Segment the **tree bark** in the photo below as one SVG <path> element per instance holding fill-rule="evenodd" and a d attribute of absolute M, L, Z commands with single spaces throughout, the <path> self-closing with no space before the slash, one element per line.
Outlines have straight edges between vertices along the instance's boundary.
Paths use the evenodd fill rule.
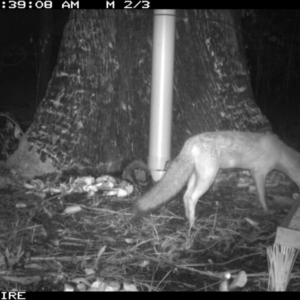
<path fill-rule="evenodd" d="M 45 96 L 38 109 L 33 123 L 27 132 L 19 148 L 7 162 L 9 166 L 17 167 L 22 176 L 30 177 L 69 168 L 90 168 L 109 173 L 119 171 L 123 161 L 132 158 L 147 157 L 148 145 L 151 75 L 153 11 L 73 10 L 64 31 L 59 57 Z M 256 131 L 271 126 L 254 102 L 241 44 L 234 20 L 235 16 L 231 11 L 203 10 L 177 10 L 174 85 L 173 129 L 172 151 L 173 157 L 177 154 L 183 143 L 189 136 L 205 131 L 228 130 Z"/>
<path fill-rule="evenodd" d="M 47 88 L 48 82 L 51 77 L 52 68 L 51 64 L 52 54 L 53 30 L 53 11 L 41 10 L 41 16 L 40 27 L 41 29 L 39 35 L 40 42 L 39 53 L 39 61 L 40 63 L 38 68 L 37 81 L 37 103 L 39 103 L 44 97 L 45 92 Z"/>

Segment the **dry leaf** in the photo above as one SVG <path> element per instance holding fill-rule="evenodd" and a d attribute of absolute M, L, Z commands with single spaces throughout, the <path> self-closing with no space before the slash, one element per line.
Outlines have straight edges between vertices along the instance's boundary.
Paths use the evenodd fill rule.
<path fill-rule="evenodd" d="M 244 218 L 250 225 L 254 226 L 258 226 L 260 224 L 258 222 L 254 221 L 249 218 Z"/>
<path fill-rule="evenodd" d="M 107 286 L 105 290 L 106 291 L 119 291 L 120 289 L 120 284 L 117 282 L 110 282 Z"/>
<path fill-rule="evenodd" d="M 128 284 L 124 282 L 123 285 L 123 291 L 138 291 L 138 290 L 135 285 L 131 284 Z"/>
<path fill-rule="evenodd" d="M 232 283 L 230 284 L 229 289 L 230 290 L 232 290 L 238 287 L 244 287 L 246 285 L 247 281 L 247 276 L 245 272 L 244 271 L 240 271 Z"/>
<path fill-rule="evenodd" d="M 66 207 L 63 213 L 64 214 L 73 214 L 78 212 L 82 210 L 80 206 L 76 205 L 77 206 L 70 206 Z"/>

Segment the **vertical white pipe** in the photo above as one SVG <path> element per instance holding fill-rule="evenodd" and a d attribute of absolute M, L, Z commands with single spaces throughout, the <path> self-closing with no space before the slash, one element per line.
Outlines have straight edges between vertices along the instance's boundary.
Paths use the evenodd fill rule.
<path fill-rule="evenodd" d="M 148 165 L 152 176 L 155 181 L 159 180 L 163 176 L 165 164 L 170 158 L 171 150 L 172 107 L 173 89 L 174 48 L 175 46 L 175 18 L 176 20 L 175 10 L 154 10 L 153 52 L 152 71 L 151 96 L 150 135 Z"/>

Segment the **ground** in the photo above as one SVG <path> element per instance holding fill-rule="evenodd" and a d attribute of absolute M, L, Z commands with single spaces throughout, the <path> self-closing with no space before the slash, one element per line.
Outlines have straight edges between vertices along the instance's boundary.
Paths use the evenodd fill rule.
<path fill-rule="evenodd" d="M 1 239 L 0 258 L 0 290 L 31 291 L 47 290 L 52 291 L 75 290 L 101 289 L 109 287 L 116 290 L 135 289 L 142 291 L 219 291 L 226 272 L 233 278 L 241 271 L 245 272 L 247 280 L 244 286 L 237 289 L 243 291 L 268 291 L 268 263 L 266 249 L 268 245 L 273 245 L 277 227 L 288 213 L 291 204 L 279 205 L 275 199 L 290 198 L 294 191 L 294 185 L 279 185 L 267 189 L 269 196 L 268 203 L 271 209 L 271 214 L 265 213 L 258 202 L 255 191 L 251 194 L 248 187 L 238 188 L 236 179 L 213 186 L 201 199 L 197 205 L 195 228 L 190 231 L 184 212 L 182 197 L 183 193 L 178 194 L 172 201 L 154 213 L 138 221 L 131 221 L 131 206 L 134 198 L 138 197 L 142 192 L 137 186 L 133 193 L 126 197 L 106 196 L 99 192 L 89 196 L 85 193 L 61 194 L 39 193 L 14 185 L 0 189 L 0 235 Z M 286 290 L 295 291 L 300 289 L 297 279 L 300 275 L 298 259 L 293 268 L 293 276 Z M 71 211 L 65 212 L 66 207 L 72 207 Z"/>

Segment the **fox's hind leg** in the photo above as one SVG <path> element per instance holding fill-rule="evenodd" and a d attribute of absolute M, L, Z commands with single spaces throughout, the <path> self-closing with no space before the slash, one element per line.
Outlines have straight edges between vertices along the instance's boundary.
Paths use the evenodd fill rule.
<path fill-rule="evenodd" d="M 186 217 L 188 218 L 190 226 L 191 227 L 193 226 L 195 219 L 195 208 L 198 200 L 210 187 L 214 181 L 219 168 L 214 166 L 211 161 L 206 160 L 204 164 L 202 161 L 201 165 L 196 166 L 194 170 L 192 175 L 189 180 L 187 190 L 185 193 L 183 198 L 184 202 L 185 210 Z"/>
<path fill-rule="evenodd" d="M 268 207 L 266 202 L 266 198 L 265 183 L 266 177 L 269 172 L 269 169 L 267 172 L 263 171 L 265 172 L 254 170 L 250 170 L 251 172 L 251 174 L 255 182 L 257 190 L 258 198 L 265 212 L 269 212 Z"/>
<path fill-rule="evenodd" d="M 189 180 L 187 185 L 187 189 L 184 195 L 183 199 L 185 210 L 185 214 L 187 218 L 188 220 L 190 215 L 189 210 L 189 199 L 195 188 L 196 178 L 196 176 L 195 172 L 193 172 Z"/>

